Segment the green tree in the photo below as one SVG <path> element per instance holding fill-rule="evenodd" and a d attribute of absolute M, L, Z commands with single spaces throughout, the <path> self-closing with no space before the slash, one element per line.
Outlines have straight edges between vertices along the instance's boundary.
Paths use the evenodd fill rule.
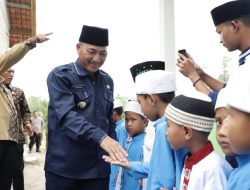
<path fill-rule="evenodd" d="M 226 56 L 224 56 L 223 59 L 222 69 L 222 73 L 219 75 L 218 80 L 225 83 L 226 82 L 228 81 L 229 75 L 228 68 L 229 70 L 228 66 L 228 62 L 232 59 Z"/>
<path fill-rule="evenodd" d="M 37 97 L 31 96 L 28 100 L 29 107 L 31 111 L 31 112 L 36 111 L 42 112 L 44 117 L 43 118 L 45 123 L 47 123 L 48 113 L 48 101 L 44 99 L 40 98 L 42 97 Z"/>

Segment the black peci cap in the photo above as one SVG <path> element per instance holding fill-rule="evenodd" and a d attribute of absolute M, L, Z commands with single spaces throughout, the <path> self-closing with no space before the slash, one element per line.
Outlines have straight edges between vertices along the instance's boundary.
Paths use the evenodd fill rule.
<path fill-rule="evenodd" d="M 83 25 L 81 33 L 79 39 L 80 42 L 84 42 L 90 44 L 98 46 L 107 46 L 109 45 L 108 34 L 108 29 L 104 28 L 97 27 L 91 26 Z"/>
<path fill-rule="evenodd" d="M 247 16 L 250 16 L 250 0 L 234 0 L 236 1 L 231 1 L 214 8 L 213 10 L 212 8 L 211 15 L 215 26 L 216 26 L 224 22 L 240 18 Z"/>

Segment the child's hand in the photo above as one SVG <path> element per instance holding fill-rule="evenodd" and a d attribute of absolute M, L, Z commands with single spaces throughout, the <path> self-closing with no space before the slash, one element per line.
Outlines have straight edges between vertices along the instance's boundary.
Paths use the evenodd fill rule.
<path fill-rule="evenodd" d="M 130 169 L 130 165 L 128 161 L 127 160 L 122 162 L 123 161 L 120 161 L 112 159 L 112 157 L 104 155 L 103 157 L 102 157 L 104 161 L 114 165 L 117 165 L 121 167 L 126 169 Z"/>

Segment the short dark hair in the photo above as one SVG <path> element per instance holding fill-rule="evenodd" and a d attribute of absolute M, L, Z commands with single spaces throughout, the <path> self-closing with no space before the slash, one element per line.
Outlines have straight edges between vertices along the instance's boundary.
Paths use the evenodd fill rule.
<path fill-rule="evenodd" d="M 118 108 L 114 108 L 113 111 L 115 111 L 118 115 L 122 115 L 123 113 L 123 107 L 116 107 Z"/>
<path fill-rule="evenodd" d="M 175 96 L 175 92 L 173 91 L 174 92 L 170 92 L 157 94 L 164 103 L 169 103 L 173 100 Z"/>
<path fill-rule="evenodd" d="M 250 15 L 246 16 L 245 16 L 241 18 L 238 19 L 243 22 L 246 26 L 250 27 Z"/>
<path fill-rule="evenodd" d="M 162 101 L 165 103 L 169 103 L 173 100 L 175 96 L 175 92 L 173 91 L 174 92 L 169 92 L 156 94 L 161 100 Z M 149 94 L 137 94 L 143 96 L 144 99 L 146 99 L 148 95 Z"/>

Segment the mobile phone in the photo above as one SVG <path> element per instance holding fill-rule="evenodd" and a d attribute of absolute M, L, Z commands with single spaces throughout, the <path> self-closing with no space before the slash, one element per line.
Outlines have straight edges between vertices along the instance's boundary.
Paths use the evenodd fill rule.
<path fill-rule="evenodd" d="M 177 53 L 184 55 L 187 59 L 189 57 L 187 53 L 186 49 L 182 49 L 177 51 L 179 52 Z"/>

